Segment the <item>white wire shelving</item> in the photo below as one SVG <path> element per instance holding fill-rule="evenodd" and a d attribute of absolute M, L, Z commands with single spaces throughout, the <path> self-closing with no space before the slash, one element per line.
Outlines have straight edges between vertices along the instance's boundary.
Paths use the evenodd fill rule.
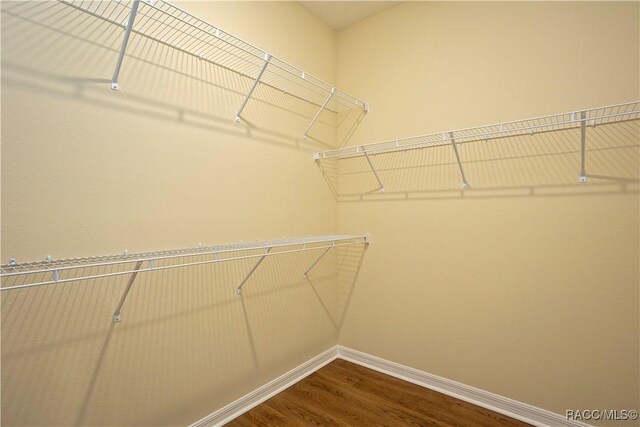
<path fill-rule="evenodd" d="M 506 122 L 409 137 L 362 145 L 352 146 L 314 153 L 313 158 L 316 162 L 325 159 L 344 159 L 364 156 L 379 185 L 379 191 L 384 192 L 385 188 L 381 178 L 370 157 L 374 155 L 427 148 L 438 146 L 451 146 L 458 164 L 462 180 L 463 189 L 468 188 L 468 182 L 463 167 L 458 147 L 462 143 L 481 142 L 495 139 L 574 129 L 580 129 L 580 140 L 581 152 L 579 182 L 583 183 L 587 181 L 587 176 L 585 166 L 585 157 L 587 127 L 592 127 L 640 119 L 640 101 L 598 107 Z"/>
<path fill-rule="evenodd" d="M 121 321 L 121 309 L 138 274 L 202 265 L 257 258 L 257 261 L 236 288 L 236 293 L 240 295 L 245 284 L 265 258 L 305 251 L 320 251 L 320 255 L 303 273 L 304 278 L 330 250 L 335 248 L 370 243 L 370 235 L 329 235 L 322 236 L 261 241 L 224 245 L 151 252 L 113 255 L 53 260 L 49 257 L 42 261 L 21 263 L 12 258 L 8 264 L 0 266 L 1 291 L 5 292 L 37 287 L 92 280 L 101 278 L 128 275 L 129 280 L 113 316 L 113 322 Z"/>
<path fill-rule="evenodd" d="M 62 4 L 122 28 L 124 33 L 111 85 L 112 89 L 119 90 L 119 76 L 131 34 L 144 37 L 151 40 L 248 78 L 253 83 L 236 113 L 235 121 L 240 121 L 244 109 L 258 85 L 266 86 L 317 106 L 318 111 L 303 133 L 306 136 L 323 111 L 335 113 L 358 108 L 364 115 L 368 110 L 367 103 L 331 85 L 295 66 L 203 20 L 167 1 L 161 0 L 135 0 L 131 1 L 119 0 L 106 1 L 84 0 L 57 0 Z"/>

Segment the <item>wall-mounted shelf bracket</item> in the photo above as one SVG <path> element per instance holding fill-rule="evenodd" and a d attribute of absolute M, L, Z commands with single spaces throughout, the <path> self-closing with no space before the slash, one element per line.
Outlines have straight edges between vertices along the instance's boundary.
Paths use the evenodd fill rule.
<path fill-rule="evenodd" d="M 142 261 L 138 261 L 135 266 L 129 278 L 129 280 L 116 309 L 113 315 L 113 322 L 117 323 L 121 321 L 121 311 L 122 307 L 133 284 L 142 265 Z M 153 266 L 150 262 L 150 268 L 153 268 Z"/>
<path fill-rule="evenodd" d="M 586 111 L 581 111 L 580 116 L 581 124 L 580 122 L 581 144 L 581 168 L 579 178 L 579 183 L 586 183 L 587 179 L 585 168 L 585 164 L 586 134 Z"/>
<path fill-rule="evenodd" d="M 331 248 L 335 246 L 335 240 L 331 245 L 327 247 L 315 261 L 307 268 L 303 274 L 303 278 L 306 279 L 309 272 L 326 254 Z"/>
<path fill-rule="evenodd" d="M 134 24 L 140 1 L 141 0 L 134 0 L 130 11 L 123 38 L 117 61 L 111 83 L 111 90 L 119 90 L 119 75 L 122 64 L 129 40 L 132 29 Z"/>
<path fill-rule="evenodd" d="M 272 57 L 270 54 L 266 53 L 264 55 L 264 63 L 255 80 L 253 84 L 242 103 L 236 115 L 236 122 L 240 122 L 241 118 L 241 114 L 250 98 L 257 87 Z"/>
<path fill-rule="evenodd" d="M 369 165 L 379 185 L 379 189 L 380 193 L 385 191 L 384 185 L 381 180 L 369 156 L 367 152 L 365 151 L 363 146 L 362 148 L 365 158 Z"/>
<path fill-rule="evenodd" d="M 454 151 L 459 168 L 462 178 L 463 182 L 462 186 L 463 190 L 468 188 L 468 184 L 464 171 L 456 142 L 454 136 L 453 132 L 449 132 L 448 134 Z"/>
<path fill-rule="evenodd" d="M 60 280 L 60 271 L 59 269 L 55 269 L 51 271 L 52 275 L 51 276 L 51 281 L 57 284 Z M 49 264 L 53 263 L 52 262 L 52 258 L 51 255 L 47 255 L 45 258 L 45 262 Z"/>
<path fill-rule="evenodd" d="M 236 293 L 237 291 L 237 295 L 241 295 L 242 289 L 242 288 L 247 281 L 266 257 L 272 249 L 273 248 L 269 247 L 262 256 L 248 273 L 242 281 L 237 288 Z"/>
<path fill-rule="evenodd" d="M 312 120 L 305 130 L 303 134 L 305 138 L 308 136 L 308 133 L 313 125 L 314 125 L 318 118 L 329 102 L 334 95 L 335 93 L 335 87 L 332 87 L 330 93 Z"/>

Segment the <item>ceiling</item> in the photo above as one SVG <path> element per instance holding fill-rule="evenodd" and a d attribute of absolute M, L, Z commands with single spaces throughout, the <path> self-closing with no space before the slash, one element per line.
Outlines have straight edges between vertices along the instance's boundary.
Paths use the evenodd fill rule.
<path fill-rule="evenodd" d="M 340 30 L 361 20 L 400 3 L 400 1 L 299 1 L 300 4 L 306 8 L 313 14 L 332 28 L 336 30 Z"/>

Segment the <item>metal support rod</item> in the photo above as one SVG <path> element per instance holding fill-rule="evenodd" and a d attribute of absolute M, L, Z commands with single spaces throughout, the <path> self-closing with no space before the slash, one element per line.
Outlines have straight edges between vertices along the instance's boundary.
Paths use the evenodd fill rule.
<path fill-rule="evenodd" d="M 303 278 L 305 278 L 306 279 L 309 272 L 325 255 L 333 246 L 334 245 L 327 247 L 317 259 L 312 263 L 310 267 L 307 268 L 303 274 Z"/>
<path fill-rule="evenodd" d="M 581 167 L 579 179 L 579 182 L 582 183 L 586 182 L 587 180 L 585 169 L 585 160 L 586 138 L 586 112 L 582 110 L 580 118 L 581 122 L 580 124 L 581 140 Z"/>
<path fill-rule="evenodd" d="M 115 70 L 112 78 L 111 85 L 111 90 L 119 90 L 119 85 L 118 80 L 120 71 L 124 57 L 136 16 L 140 0 L 134 0 L 131 9 L 126 27 L 125 32 L 119 53 Z"/>
<path fill-rule="evenodd" d="M 365 157 L 377 181 L 380 186 L 379 189 L 380 193 L 385 191 L 384 186 L 379 177 L 377 172 L 374 167 L 366 151 L 363 151 Z"/>
<path fill-rule="evenodd" d="M 269 247 L 264 254 L 257 262 L 254 266 L 248 273 L 237 288 L 237 295 L 241 295 L 242 288 L 246 282 L 269 253 L 272 248 L 270 247 Z"/>
<path fill-rule="evenodd" d="M 451 143 L 455 154 L 460 171 L 463 181 L 463 189 L 467 189 L 468 188 L 468 184 L 463 168 L 458 150 L 456 142 L 454 138 L 453 132 L 449 132 L 449 138 L 451 139 Z"/>
<path fill-rule="evenodd" d="M 113 323 L 117 323 L 121 321 L 121 309 L 132 286 L 142 265 L 142 261 L 138 261 L 135 266 L 134 270 L 130 277 L 127 285 L 122 295 L 118 305 L 113 315 Z"/>
<path fill-rule="evenodd" d="M 239 122 L 241 118 L 241 114 L 252 94 L 255 90 L 270 61 L 272 56 L 268 54 L 265 54 L 265 61 L 251 88 L 247 94 L 241 106 L 236 115 L 236 122 Z"/>
<path fill-rule="evenodd" d="M 329 95 L 320 108 L 314 117 L 311 122 L 307 127 L 304 132 L 304 137 L 307 137 L 308 132 L 315 123 L 320 115 L 335 93 L 335 88 L 332 87 Z"/>

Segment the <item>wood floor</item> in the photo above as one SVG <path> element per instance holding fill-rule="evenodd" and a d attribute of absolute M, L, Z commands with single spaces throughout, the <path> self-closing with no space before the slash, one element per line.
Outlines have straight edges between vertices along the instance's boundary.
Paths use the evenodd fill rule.
<path fill-rule="evenodd" d="M 232 421 L 227 426 L 241 427 L 250 426 L 455 426 L 529 426 L 525 423 L 494 412 L 363 367 L 343 360 L 338 359 Z"/>

